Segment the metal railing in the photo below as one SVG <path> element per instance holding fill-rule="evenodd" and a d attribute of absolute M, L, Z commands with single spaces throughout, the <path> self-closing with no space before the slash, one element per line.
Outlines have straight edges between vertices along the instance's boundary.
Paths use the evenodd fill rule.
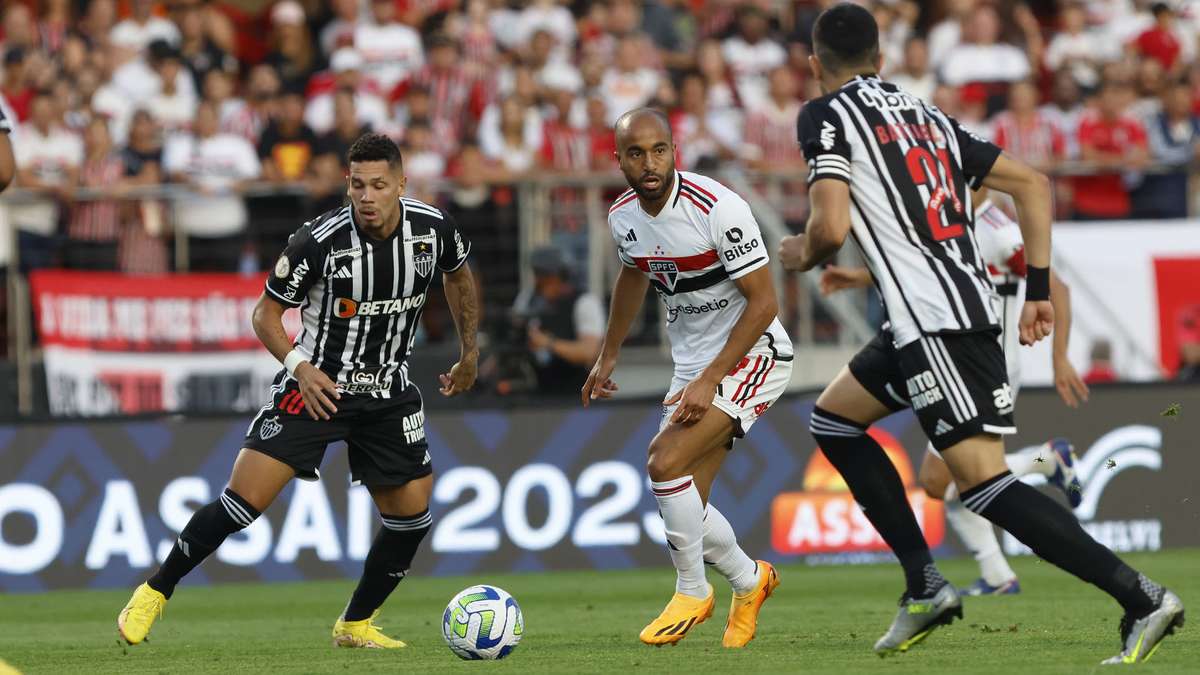
<path fill-rule="evenodd" d="M 536 247 L 552 243 L 570 250 L 578 266 L 578 282 L 605 300 L 619 267 L 607 222 L 607 209 L 613 198 L 628 187 L 620 172 L 571 173 L 539 172 L 490 185 L 513 195 L 507 206 L 516 221 L 516 255 L 490 255 L 487 246 L 475 245 L 475 265 L 503 266 L 515 283 L 493 294 L 493 304 L 502 304 L 532 283 L 529 255 Z M 825 298 L 817 290 L 818 272 L 789 278 L 776 263 L 773 269 L 781 299 L 781 309 L 798 350 L 816 345 L 849 346 L 868 341 L 876 329 L 871 322 L 867 292 L 844 293 Z M 28 284 L 15 225 L 5 216 L 13 206 L 47 200 L 43 194 L 12 188 L 0 197 L 0 218 L 9 227 L 0 230 L 8 239 L 7 312 L 9 358 L 16 362 L 19 411 L 26 414 L 33 410 L 34 366 L 39 356 L 35 342 Z M 771 250 L 783 236 L 799 229 L 807 210 L 806 171 L 757 172 L 725 167 L 710 174 L 747 198 Z M 236 195 L 250 205 L 246 234 L 256 262 L 254 269 L 261 272 L 285 244 L 287 234 L 313 215 L 316 201 L 305 184 L 252 183 L 244 186 Z M 103 202 L 172 204 L 198 194 L 180 184 L 129 188 L 117 196 L 105 189 L 80 188 L 70 193 L 72 205 Z M 182 228 L 172 226 L 169 216 L 158 236 L 170 252 L 168 271 L 186 272 L 195 268 L 194 238 Z M 452 205 L 457 185 L 452 180 L 427 180 L 414 187 L 442 206 Z M 645 348 L 664 349 L 663 326 L 654 308 L 634 331 L 641 331 Z M 294 215 L 274 221 L 257 217 L 253 203 L 272 199 L 290 204 Z M 1085 175 L 1095 169 L 1082 162 L 1059 165 L 1053 173 L 1059 177 Z M 60 226 L 55 245 L 68 250 L 73 242 Z M 1148 166 L 1141 173 L 1179 172 L 1179 167 Z M 849 247 L 839 255 L 845 264 L 861 264 Z M 484 307 L 492 316 L 508 311 L 506 306 Z M 467 235 L 480 240 L 483 233 L 467 231 Z M 1188 200 L 1195 200 L 1200 191 L 1190 190 Z M 784 294 L 789 283 L 796 287 Z"/>

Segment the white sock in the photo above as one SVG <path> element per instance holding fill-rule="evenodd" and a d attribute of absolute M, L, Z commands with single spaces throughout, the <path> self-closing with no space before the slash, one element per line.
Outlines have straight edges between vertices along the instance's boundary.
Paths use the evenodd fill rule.
<path fill-rule="evenodd" d="M 744 595 L 754 590 L 758 580 L 758 571 L 756 562 L 745 553 L 737 543 L 736 536 L 729 522 L 710 501 L 707 507 L 703 535 L 703 559 L 729 581 L 736 595 Z"/>
<path fill-rule="evenodd" d="M 952 481 L 947 488 L 944 501 L 946 508 L 946 517 L 955 532 L 980 565 L 981 577 L 991 586 L 999 586 L 1017 577 L 1002 552 L 991 522 L 964 507 L 959 497 L 957 487 Z"/>
<path fill-rule="evenodd" d="M 669 552 L 677 572 L 677 592 L 703 599 L 708 596 L 708 585 L 706 580 L 703 557 L 704 506 L 690 474 L 681 478 L 660 482 L 651 482 L 651 489 L 657 501 L 664 522 Z"/>
<path fill-rule="evenodd" d="M 1034 473 L 1039 473 L 1048 477 L 1053 474 L 1057 465 L 1052 451 L 1047 444 L 1021 452 L 1008 454 L 1005 457 L 1005 461 L 1010 471 L 1015 475 L 1020 477 Z"/>

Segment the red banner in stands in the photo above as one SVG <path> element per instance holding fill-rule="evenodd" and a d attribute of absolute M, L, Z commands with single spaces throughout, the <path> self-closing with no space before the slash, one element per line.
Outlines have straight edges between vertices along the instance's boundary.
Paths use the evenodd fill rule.
<path fill-rule="evenodd" d="M 39 337 L 42 344 L 105 351 L 128 352 L 192 352 L 258 349 L 260 344 L 252 329 L 249 316 L 263 289 L 263 276 L 245 276 L 233 274 L 183 274 L 152 276 L 132 276 L 113 273 L 51 270 L 32 272 L 30 280 Z"/>

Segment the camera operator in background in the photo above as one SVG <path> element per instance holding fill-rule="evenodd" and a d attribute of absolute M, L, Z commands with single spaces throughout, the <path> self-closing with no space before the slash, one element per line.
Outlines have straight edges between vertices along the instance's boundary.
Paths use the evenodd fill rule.
<path fill-rule="evenodd" d="M 531 253 L 530 264 L 535 276 L 533 287 L 525 290 L 515 300 L 512 312 L 514 330 L 523 328 L 525 356 L 536 376 L 536 392 L 540 394 L 576 393 L 586 377 L 599 352 L 605 324 L 604 311 L 600 300 L 594 295 L 579 289 L 572 278 L 572 265 L 564 253 L 555 247 L 542 247 Z M 505 388 L 503 380 L 499 385 L 502 394 Z"/>

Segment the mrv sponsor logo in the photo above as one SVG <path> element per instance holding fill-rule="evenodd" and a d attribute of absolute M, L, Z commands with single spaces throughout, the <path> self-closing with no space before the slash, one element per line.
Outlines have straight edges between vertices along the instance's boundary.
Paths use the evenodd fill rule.
<path fill-rule="evenodd" d="M 1102 544 L 1117 552 L 1156 551 L 1162 548 L 1162 521 L 1158 518 L 1096 520 L 1096 516 L 1107 487 L 1121 474 L 1134 468 L 1157 472 L 1162 470 L 1162 430 L 1138 424 L 1113 429 L 1094 442 L 1080 458 L 1076 465 L 1077 475 L 1083 486 L 1081 503 L 1074 511 L 1084 529 Z M 1008 555 L 1031 555 L 1031 551 L 1008 533 L 1004 533 L 1004 549 Z M 1031 475 L 1023 480 L 1035 485 L 1043 483 L 1045 478 Z"/>

